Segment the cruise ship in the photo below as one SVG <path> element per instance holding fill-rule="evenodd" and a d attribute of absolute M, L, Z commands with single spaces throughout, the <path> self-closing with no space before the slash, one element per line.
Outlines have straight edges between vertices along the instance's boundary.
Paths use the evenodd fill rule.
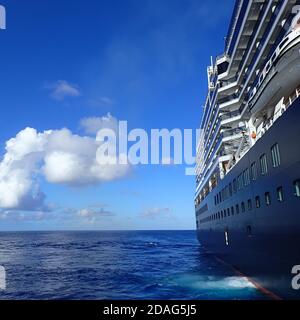
<path fill-rule="evenodd" d="M 236 0 L 225 44 L 224 53 L 211 60 L 211 65 L 207 68 L 208 84 L 208 93 L 204 105 L 200 129 L 201 133 L 197 149 L 195 208 L 198 239 L 204 248 L 248 278 L 262 291 L 273 299 L 300 299 L 300 284 L 296 273 L 300 268 L 300 19 L 300 1 L 288 0 Z"/>

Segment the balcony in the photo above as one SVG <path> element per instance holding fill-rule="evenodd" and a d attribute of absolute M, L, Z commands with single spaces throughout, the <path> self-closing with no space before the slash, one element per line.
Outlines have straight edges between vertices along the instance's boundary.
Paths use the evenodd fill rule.
<path fill-rule="evenodd" d="M 231 112 L 226 112 L 221 114 L 220 117 L 221 121 L 227 120 L 235 117 L 240 115 L 240 111 L 238 110 Z"/>
<path fill-rule="evenodd" d="M 224 138 L 231 137 L 237 134 L 241 134 L 245 132 L 246 131 L 246 127 L 242 126 L 244 127 L 240 127 L 232 129 L 226 130 L 223 132 L 223 136 Z"/>
<path fill-rule="evenodd" d="M 225 95 L 223 94 L 229 95 L 227 94 L 231 95 L 235 93 L 234 92 L 236 91 L 237 84 L 238 86 L 237 80 L 237 76 L 235 76 L 227 80 L 220 80 L 219 83 L 219 95 Z"/>
<path fill-rule="evenodd" d="M 261 40 L 262 34 L 267 26 L 269 21 L 272 14 L 271 8 L 274 4 L 274 1 L 264 1 L 264 3 L 260 3 L 253 1 L 251 6 L 242 31 L 241 30 L 240 40 L 237 44 L 234 52 L 233 61 L 230 67 L 230 72 L 233 73 L 239 72 L 241 74 L 244 69 L 245 69 L 249 59 L 252 59 L 251 56 L 256 49 L 255 44 Z"/>
<path fill-rule="evenodd" d="M 242 27 L 247 10 L 249 1 L 241 0 L 237 1 L 236 2 L 229 29 L 226 39 L 225 48 L 226 46 L 226 52 L 230 57 L 234 50 L 234 49 L 239 37 L 240 31 Z"/>
<path fill-rule="evenodd" d="M 222 110 L 226 108 L 232 108 L 236 107 L 239 103 L 240 101 L 240 97 L 236 94 L 234 94 L 230 96 L 223 99 L 222 98 L 222 102 L 219 103 L 219 109 Z"/>
<path fill-rule="evenodd" d="M 245 72 L 241 72 L 239 73 L 237 82 L 239 82 L 241 87 L 240 91 L 229 96 L 219 100 L 220 110 L 230 107 L 232 109 L 236 107 L 241 101 L 247 99 L 247 93 L 245 93 L 245 89 L 254 84 L 257 78 L 255 70 L 262 68 L 265 64 L 268 58 L 273 52 L 279 40 L 283 37 L 284 33 L 292 18 L 291 12 L 291 8 L 296 1 L 290 2 L 286 0 L 279 0 L 275 9 L 271 11 L 272 14 L 269 19 L 265 22 L 265 26 L 262 30 L 264 31 L 261 37 L 259 47 L 254 49 L 251 62 L 248 66 Z M 281 26 L 282 19 L 286 19 L 285 25 Z M 242 111 L 241 112 L 241 116 L 243 116 Z M 243 67 L 245 67 L 245 63 Z"/>
<path fill-rule="evenodd" d="M 238 94 L 236 93 L 229 95 L 223 98 L 220 98 L 218 101 L 219 105 L 222 105 L 235 99 L 238 98 Z"/>

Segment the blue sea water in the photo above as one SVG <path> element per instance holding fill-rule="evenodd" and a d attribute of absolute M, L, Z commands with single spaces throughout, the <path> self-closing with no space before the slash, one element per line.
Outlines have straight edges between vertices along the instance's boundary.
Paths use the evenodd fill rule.
<path fill-rule="evenodd" d="M 117 232 L 91 231 L 89 232 L 6 232 L 0 233 L 0 265 L 4 266 L 6 270 L 7 286 L 5 291 L 0 291 L 0 299 L 178 299 L 263 299 L 264 297 L 244 278 L 236 276 L 232 269 L 216 261 L 214 257 L 206 253 L 196 240 L 195 231 L 145 231 Z"/>

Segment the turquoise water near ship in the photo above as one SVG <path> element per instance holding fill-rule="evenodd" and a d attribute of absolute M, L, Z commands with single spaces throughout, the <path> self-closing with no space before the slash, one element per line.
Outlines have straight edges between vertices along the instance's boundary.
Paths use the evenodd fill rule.
<path fill-rule="evenodd" d="M 219 299 L 262 299 L 266 298 L 249 283 L 245 278 L 237 276 L 231 268 L 222 264 L 204 250 L 198 242 L 194 231 L 91 231 L 74 232 L 0 232 L 0 265 L 4 266 L 6 271 L 6 291 L 0 291 L 0 299 L 136 299 Z"/>

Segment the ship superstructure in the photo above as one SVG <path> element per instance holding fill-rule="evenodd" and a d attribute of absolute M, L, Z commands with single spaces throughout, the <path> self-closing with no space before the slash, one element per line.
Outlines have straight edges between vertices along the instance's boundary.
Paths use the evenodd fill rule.
<path fill-rule="evenodd" d="M 197 150 L 195 207 L 198 239 L 205 247 L 237 268 L 273 292 L 273 296 L 300 298 L 300 293 L 291 287 L 291 271 L 294 265 L 300 265 L 300 255 L 298 245 L 300 241 L 300 147 L 298 143 L 300 132 L 300 0 L 237 0 L 226 39 L 224 54 L 217 57 L 207 69 L 208 85 L 208 93 L 204 106 L 201 124 L 201 132 Z"/>
<path fill-rule="evenodd" d="M 297 93 L 295 86 L 286 88 L 285 92 L 280 92 L 280 96 L 270 104 L 255 108 L 255 113 L 249 102 L 253 104 L 260 94 L 255 91 L 262 90 L 260 86 L 266 75 L 266 68 L 272 67 L 278 55 L 274 56 L 279 45 L 291 28 L 291 24 L 297 13 L 297 1 L 290 0 L 286 1 L 279 0 L 267 1 L 256 0 L 252 1 L 238 0 L 236 3 L 226 42 L 225 53 L 217 57 L 207 69 L 208 83 L 208 94 L 205 102 L 203 115 L 201 123 L 201 134 L 197 151 L 197 165 L 196 169 L 197 181 L 195 204 L 198 205 L 218 183 L 255 143 L 270 126 L 276 118 L 276 113 L 280 109 L 281 99 L 288 98 L 292 95 Z M 298 37 L 298 33 L 294 36 Z M 270 64 L 266 64 L 270 60 Z"/>

